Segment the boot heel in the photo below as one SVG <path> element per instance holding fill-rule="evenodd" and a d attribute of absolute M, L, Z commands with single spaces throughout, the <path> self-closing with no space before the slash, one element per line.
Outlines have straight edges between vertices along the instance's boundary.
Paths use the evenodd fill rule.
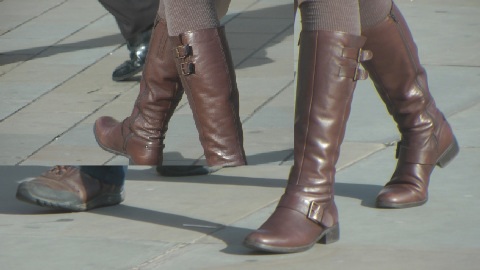
<path fill-rule="evenodd" d="M 459 148 L 458 143 L 454 137 L 454 139 L 452 143 L 447 149 L 440 157 L 437 162 L 437 165 L 442 168 L 446 167 L 449 163 L 449 162 L 453 160 L 459 152 Z"/>
<path fill-rule="evenodd" d="M 326 230 L 323 235 L 318 242 L 319 243 L 324 244 L 328 244 L 333 243 L 339 240 L 340 233 L 339 228 L 339 224 L 337 224 L 332 227 Z"/>

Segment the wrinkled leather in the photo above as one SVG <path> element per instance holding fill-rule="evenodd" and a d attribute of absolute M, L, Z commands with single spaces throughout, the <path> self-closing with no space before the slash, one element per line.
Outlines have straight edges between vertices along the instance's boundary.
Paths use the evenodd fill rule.
<path fill-rule="evenodd" d="M 104 149 L 110 152 L 128 157 L 134 165 L 161 165 L 163 161 L 163 141 L 168 127 L 168 123 L 183 94 L 183 90 L 171 52 L 172 48 L 168 39 L 166 22 L 157 18 L 144 71 L 140 85 L 140 90 L 131 115 L 120 122 L 109 116 L 100 117 L 95 123 L 94 131 L 97 142 Z"/>
<path fill-rule="evenodd" d="M 436 164 L 444 166 L 458 153 L 458 146 L 450 126 L 444 116 L 436 106 L 435 102 L 429 91 L 426 72 L 420 63 L 417 48 L 405 20 L 394 3 L 390 15 L 381 23 L 361 34 L 368 38 L 364 48 L 373 52 L 374 56 L 371 61 L 362 64 L 369 73 L 380 96 L 385 103 L 388 110 L 396 122 L 401 135 L 401 141 L 398 145 L 397 154 L 398 161 L 396 169 L 391 179 L 381 191 L 377 198 L 377 206 L 397 208 L 421 205 L 427 201 L 430 175 Z"/>
<path fill-rule="evenodd" d="M 349 116 L 353 93 L 356 84 L 354 72 L 343 72 L 357 70 L 359 66 L 358 60 L 365 61 L 372 57 L 370 52 L 361 50 L 365 41 L 364 37 L 354 36 L 339 32 L 317 31 L 302 31 L 300 38 L 300 47 L 296 99 L 294 131 L 294 164 L 290 172 L 286 189 L 275 211 L 264 224 L 245 238 L 245 246 L 271 252 L 298 252 L 309 248 L 324 237 L 326 243 L 338 240 L 338 214 L 334 199 L 335 166 L 339 156 L 340 146 L 344 137 L 347 120 Z M 357 52 L 352 54 L 352 50 Z"/>
<path fill-rule="evenodd" d="M 228 44 L 225 35 L 224 27 L 220 27 L 187 32 L 169 38 L 174 46 L 173 54 L 194 118 L 208 166 L 238 166 L 246 164 L 246 158 L 243 146 L 243 132 L 239 114 L 239 96 L 233 64 Z"/>

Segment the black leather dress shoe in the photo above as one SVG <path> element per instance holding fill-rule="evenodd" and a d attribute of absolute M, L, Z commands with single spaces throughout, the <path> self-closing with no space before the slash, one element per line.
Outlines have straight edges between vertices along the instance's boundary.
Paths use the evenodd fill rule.
<path fill-rule="evenodd" d="M 130 60 L 126 61 L 117 67 L 114 71 L 112 75 L 112 80 L 117 81 L 122 81 L 130 78 L 136 74 L 142 71 L 146 58 L 148 50 L 151 33 L 151 29 L 147 30 L 136 37 L 132 39 L 127 41 L 127 47 L 130 52 Z"/>

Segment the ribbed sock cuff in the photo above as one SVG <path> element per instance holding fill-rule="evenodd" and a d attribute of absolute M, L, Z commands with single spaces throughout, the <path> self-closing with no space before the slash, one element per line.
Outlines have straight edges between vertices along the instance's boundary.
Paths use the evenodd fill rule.
<path fill-rule="evenodd" d="M 348 33 L 354 35 L 360 35 L 360 20 L 358 0 L 343 0 L 339 1 L 323 0 L 319 0 L 315 1 L 307 1 L 302 3 L 300 7 L 302 18 L 302 30 L 309 31 L 323 30 L 328 31 L 339 31 Z"/>
<path fill-rule="evenodd" d="M 188 31 L 194 31 L 202 29 L 215 28 L 219 27 L 220 23 L 218 19 L 214 0 L 164 0 L 166 20 L 167 20 L 168 34 L 171 36 L 175 36 Z"/>
<path fill-rule="evenodd" d="M 387 17 L 392 7 L 392 0 L 359 0 L 360 10 L 361 27 L 363 31 L 367 30 L 380 23 Z"/>

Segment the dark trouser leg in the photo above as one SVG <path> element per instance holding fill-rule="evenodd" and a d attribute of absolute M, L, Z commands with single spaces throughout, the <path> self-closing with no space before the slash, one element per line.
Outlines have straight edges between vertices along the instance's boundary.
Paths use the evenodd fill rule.
<path fill-rule="evenodd" d="M 139 1 L 133 0 L 99 0 L 102 5 L 114 16 L 121 32 L 127 43 L 127 47 L 130 53 L 130 59 L 118 66 L 113 73 L 111 78 L 115 81 L 122 81 L 130 78 L 141 71 L 143 68 L 148 50 L 151 31 L 159 5 L 159 0 L 143 0 Z"/>
<path fill-rule="evenodd" d="M 81 171 L 105 183 L 112 185 L 120 186 L 124 185 L 125 177 L 127 166 L 80 166 L 80 171 Z"/>
<path fill-rule="evenodd" d="M 122 35 L 127 41 L 135 37 L 151 28 L 155 19 L 159 4 L 159 0 L 98 0 L 115 18 Z"/>

